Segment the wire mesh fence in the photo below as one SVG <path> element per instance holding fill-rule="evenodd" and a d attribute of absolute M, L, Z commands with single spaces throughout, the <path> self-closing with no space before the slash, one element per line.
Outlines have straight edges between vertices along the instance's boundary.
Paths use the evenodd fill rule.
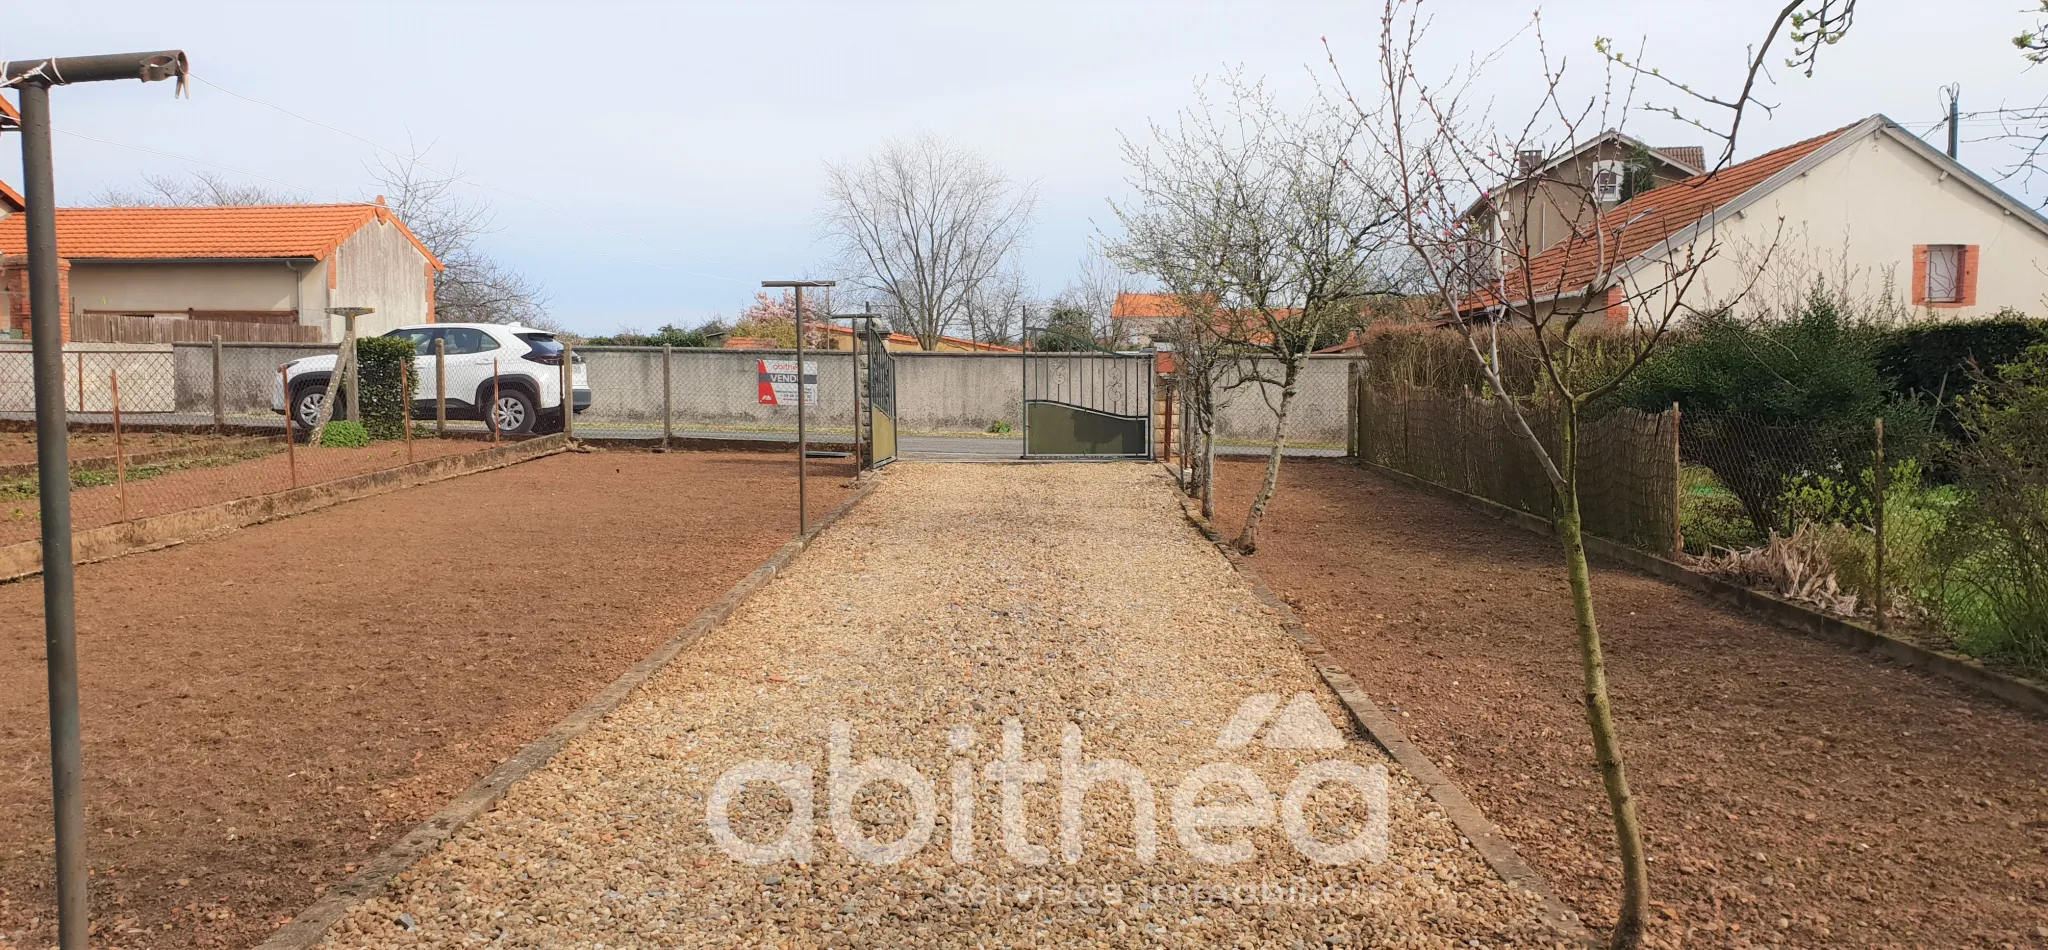
<path fill-rule="evenodd" d="M 429 429 L 384 425 L 375 441 L 361 431 L 338 426 L 323 444 L 309 444 L 302 425 L 288 444 L 284 399 L 286 380 L 276 347 L 73 344 L 61 356 L 74 531 L 83 531 L 305 487 L 489 447 L 484 438 L 434 440 Z M 0 545 L 36 542 L 40 533 L 34 371 L 27 345 L 0 347 Z M 408 367 L 404 382 L 389 374 L 365 376 L 363 398 L 355 400 L 398 407 L 421 389 L 417 367 Z M 334 354 L 333 347 L 285 349 L 292 358 Z M 390 393 L 370 392 L 372 386 L 398 390 Z M 345 418 L 347 399 L 336 401 Z"/>
<path fill-rule="evenodd" d="M 1517 509 L 1550 518 L 1555 508 L 1550 479 L 1537 455 L 1501 403 L 1469 395 L 1398 384 L 1358 384 L 1356 453 L 1366 461 Z M 1578 435 L 1579 493 L 1584 529 L 1591 534 L 1665 556 L 1675 551 L 1678 527 L 1678 463 L 1675 413 L 1648 414 L 1623 407 L 1583 420 Z M 1553 458 L 1561 457 L 1562 427 L 1555 412 L 1525 408 L 1524 415 Z"/>
<path fill-rule="evenodd" d="M 1937 484 L 1928 467 L 1928 433 L 1896 431 L 1887 439 L 1881 419 L 1828 425 L 1775 422 L 1728 414 L 1672 410 L 1654 414 L 1618 407 L 1582 423 L 1579 439 L 1580 496 L 1586 532 L 1658 556 L 1679 558 L 1697 569 L 1839 614 L 1883 620 L 1922 616 L 1969 582 L 1945 565 L 1943 548 L 1947 515 L 1957 505 L 1955 489 Z M 1361 379 L 1355 383 L 1355 455 L 1368 462 L 1544 517 L 1553 512 L 1550 480 L 1513 419 L 1498 402 L 1466 393 Z M 1554 458 L 1561 446 L 1556 414 L 1534 409 L 1524 414 Z"/>

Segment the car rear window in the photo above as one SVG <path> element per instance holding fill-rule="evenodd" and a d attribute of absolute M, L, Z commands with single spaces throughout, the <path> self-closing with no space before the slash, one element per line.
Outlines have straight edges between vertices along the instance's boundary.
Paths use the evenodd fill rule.
<path fill-rule="evenodd" d="M 532 352 L 539 355 L 558 356 L 563 352 L 564 348 L 551 334 L 543 333 L 524 333 L 516 335 L 530 346 Z"/>

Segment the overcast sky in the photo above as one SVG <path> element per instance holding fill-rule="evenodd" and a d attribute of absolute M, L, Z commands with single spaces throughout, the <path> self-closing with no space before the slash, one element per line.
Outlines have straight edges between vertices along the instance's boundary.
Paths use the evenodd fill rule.
<path fill-rule="evenodd" d="M 1024 271 L 1043 295 L 1059 291 L 1099 228 L 1114 227 L 1106 202 L 1124 187 L 1118 139 L 1186 106 L 1195 80 L 1233 66 L 1270 78 L 1289 96 L 1309 95 L 1313 75 L 1325 76 L 1324 36 L 1350 71 L 1370 69 L 1378 3 L 1267 2 L 609 3 L 104 3 L 10 4 L 0 59 L 182 47 L 201 78 L 190 100 L 173 100 L 169 84 L 105 84 L 57 90 L 53 97 L 59 202 L 84 203 L 103 187 L 132 185 L 143 174 L 208 168 L 322 201 L 359 200 L 374 192 L 364 168 L 381 147 L 432 142 L 431 161 L 458 166 L 498 217 L 488 248 L 548 287 L 557 317 L 585 333 L 733 315 L 761 279 L 816 274 L 825 255 L 817 224 L 824 161 L 859 156 L 888 138 L 930 131 L 975 149 L 1042 194 Z M 1883 112 L 1920 133 L 1942 116 L 1939 86 L 1960 82 L 1965 109 L 2041 101 L 2048 72 L 2026 70 L 2007 39 L 2028 24 L 2021 0 L 1969 0 L 1940 4 L 1939 30 L 1925 3 L 1865 0 L 1859 21 L 1811 80 L 1779 71 L 1775 112 L 1744 131 L 1745 156 Z M 1543 8 L 1549 44 L 1591 79 L 1594 37 L 1607 34 L 1702 88 L 1732 88 L 1746 46 L 1762 34 L 1774 4 L 1742 0 L 1706 4 L 1568 1 Z M 1444 66 L 1510 38 L 1535 8 L 1527 2 L 1441 0 L 1432 48 Z M 1627 129 L 1653 144 L 1708 144 L 1700 134 L 1639 113 Z M 1527 63 L 1510 58 L 1489 72 L 1504 112 L 1526 91 Z M 1993 176 L 2004 153 L 1965 145 L 1964 160 Z M 19 186 L 19 151 L 9 137 L 0 177 Z M 223 88 L 285 108 L 303 119 L 224 93 Z"/>

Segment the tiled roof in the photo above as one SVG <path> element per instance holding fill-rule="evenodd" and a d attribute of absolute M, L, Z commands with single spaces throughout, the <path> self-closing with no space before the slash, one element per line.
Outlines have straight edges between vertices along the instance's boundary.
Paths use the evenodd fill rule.
<path fill-rule="evenodd" d="M 1525 269 L 1502 276 L 1509 302 L 1542 301 L 1581 294 L 1603 273 L 1612 273 L 1687 229 L 1791 165 L 1828 144 L 1853 125 L 1790 145 L 1717 171 L 1656 188 L 1619 205 L 1601 216 L 1592 230 L 1575 234 L 1532 258 Z M 1498 304 L 1497 288 L 1488 288 L 1467 301 L 1467 306 L 1476 309 Z"/>
<path fill-rule="evenodd" d="M 3 96 L 0 96 L 0 129 L 12 129 L 19 128 L 21 120 L 20 114 L 14 105 Z"/>
<path fill-rule="evenodd" d="M 743 337 L 728 337 L 720 347 L 724 349 L 776 349 L 780 346 L 775 340 L 767 338 Z"/>
<path fill-rule="evenodd" d="M 60 256 L 73 259 L 250 259 L 309 258 L 323 260 L 363 226 L 378 220 L 395 225 L 438 270 L 440 264 L 387 207 L 377 204 L 307 204 L 248 206 L 57 208 L 56 221 Z M 16 215 L 0 220 L 0 254 L 25 254 L 25 217 Z"/>
<path fill-rule="evenodd" d="M 1143 318 L 1170 318 L 1185 315 L 1176 295 L 1164 293 L 1119 293 L 1112 305 L 1111 314 L 1112 319 Z"/>
<path fill-rule="evenodd" d="M 1017 348 L 942 335 L 940 342 L 976 351 L 1001 352 L 1018 352 Z M 892 331 L 885 340 L 889 343 L 916 346 L 919 342 L 915 336 Z M 849 335 L 855 332 L 853 328 L 831 324 L 820 324 L 813 327 L 837 335 Z"/>
<path fill-rule="evenodd" d="M 0 181 L 0 213 L 8 213 L 25 211 L 25 199 L 4 181 Z"/>
<path fill-rule="evenodd" d="M 1706 170 L 1704 148 L 1697 145 L 1689 146 L 1659 147 L 1652 148 L 1653 152 L 1696 170 L 1702 171 Z"/>

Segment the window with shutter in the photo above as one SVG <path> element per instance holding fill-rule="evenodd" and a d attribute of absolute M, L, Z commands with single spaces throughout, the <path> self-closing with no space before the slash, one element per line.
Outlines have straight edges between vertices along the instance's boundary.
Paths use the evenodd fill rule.
<path fill-rule="evenodd" d="M 1926 249 L 1925 282 L 1923 294 L 1926 303 L 1959 303 L 1963 296 L 1963 276 L 1964 248 L 1960 245 L 1929 245 Z"/>

